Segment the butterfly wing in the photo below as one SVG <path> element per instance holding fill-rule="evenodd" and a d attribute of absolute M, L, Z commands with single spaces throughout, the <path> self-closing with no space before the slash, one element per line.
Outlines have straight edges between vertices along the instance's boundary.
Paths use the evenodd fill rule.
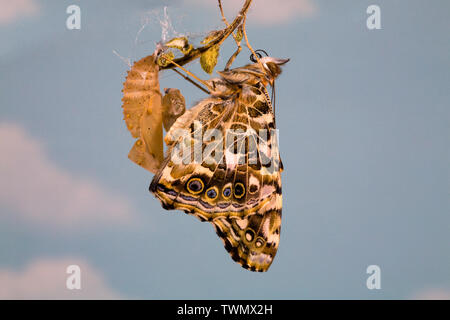
<path fill-rule="evenodd" d="M 273 115 L 270 104 L 263 91 L 255 87 L 245 87 L 237 95 L 229 99 L 209 98 L 201 101 L 177 120 L 167 134 L 165 139 L 169 149 L 161 169 L 155 176 L 149 189 L 158 197 L 165 209 L 180 209 L 202 220 L 211 222 L 234 260 L 250 270 L 265 271 L 269 267 L 278 246 L 279 232 L 281 217 L 281 180 L 280 169 L 272 160 L 279 160 L 278 147 L 273 142 L 274 130 Z M 221 133 L 223 144 L 208 132 Z M 194 146 L 190 152 L 184 153 L 180 146 Z M 258 130 L 265 130 L 266 138 L 261 140 Z M 200 145 L 200 159 L 196 159 L 196 145 Z M 238 230 L 233 227 L 245 225 L 249 226 Z M 210 150 L 214 157 L 205 157 Z M 249 241 L 249 236 L 252 231 L 255 237 Z M 250 144 L 254 146 L 253 152 L 249 152 Z"/>
<path fill-rule="evenodd" d="M 217 235 L 222 239 L 225 248 L 229 253 L 232 259 L 246 269 L 253 271 L 263 272 L 268 270 L 276 254 L 278 247 L 280 238 L 282 197 L 280 192 L 275 194 L 271 199 L 271 201 L 266 204 L 255 214 L 241 218 L 221 217 L 211 222 L 215 228 Z"/>

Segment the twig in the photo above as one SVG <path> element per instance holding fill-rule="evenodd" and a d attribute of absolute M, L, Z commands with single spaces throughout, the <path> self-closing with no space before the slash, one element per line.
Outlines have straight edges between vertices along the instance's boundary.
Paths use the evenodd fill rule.
<path fill-rule="evenodd" d="M 175 59 L 172 64 L 171 62 L 165 66 L 159 68 L 162 70 L 171 69 L 177 66 L 182 66 L 192 61 L 201 56 L 201 54 L 205 52 L 214 46 L 219 45 L 235 31 L 235 29 L 239 27 L 245 19 L 248 10 L 253 0 L 245 0 L 245 2 L 239 13 L 230 25 L 221 31 L 221 35 L 211 41 L 203 46 L 193 49 L 187 54 L 182 57 Z"/>
<path fill-rule="evenodd" d="M 218 4 L 222 18 L 223 22 L 227 25 L 225 26 L 229 26 L 229 24 L 224 14 L 224 13 L 221 0 L 218 0 Z"/>

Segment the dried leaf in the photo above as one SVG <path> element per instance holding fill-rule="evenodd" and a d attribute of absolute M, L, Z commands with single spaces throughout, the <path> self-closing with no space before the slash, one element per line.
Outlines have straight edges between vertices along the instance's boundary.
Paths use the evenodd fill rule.
<path fill-rule="evenodd" d="M 200 63 L 202 68 L 206 73 L 211 74 L 218 61 L 219 51 L 220 47 L 217 45 L 212 47 L 202 54 L 200 58 Z"/>
<path fill-rule="evenodd" d="M 186 37 L 180 37 L 178 38 L 174 38 L 165 43 L 165 46 L 172 48 L 175 48 L 179 50 L 184 54 L 188 54 L 193 48 L 193 46 L 191 45 Z"/>

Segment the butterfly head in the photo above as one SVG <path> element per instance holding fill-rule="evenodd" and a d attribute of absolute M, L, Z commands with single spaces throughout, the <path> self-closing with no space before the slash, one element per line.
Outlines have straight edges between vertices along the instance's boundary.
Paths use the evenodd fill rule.
<path fill-rule="evenodd" d="M 287 63 L 291 59 L 284 59 L 269 57 L 264 57 L 260 59 L 260 61 L 263 66 L 265 75 L 267 79 L 272 81 L 276 79 L 281 73 L 282 71 L 281 66 Z M 258 62 L 254 64 L 258 66 Z"/>
<path fill-rule="evenodd" d="M 282 71 L 281 66 L 287 63 L 290 59 L 283 59 L 271 57 L 262 57 L 258 59 L 260 60 L 252 64 L 237 68 L 227 71 L 218 72 L 219 74 L 226 82 L 234 84 L 246 83 L 251 85 L 260 82 L 265 86 L 269 84 L 272 85 L 277 77 L 281 74 Z"/>

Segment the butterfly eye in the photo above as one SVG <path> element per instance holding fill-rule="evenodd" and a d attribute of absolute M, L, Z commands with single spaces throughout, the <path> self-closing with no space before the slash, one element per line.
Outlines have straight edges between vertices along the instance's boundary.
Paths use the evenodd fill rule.
<path fill-rule="evenodd" d="M 234 189 L 234 194 L 237 199 L 238 197 L 238 199 L 243 197 L 245 193 L 245 188 L 243 184 L 239 182 L 235 184 Z"/>
<path fill-rule="evenodd" d="M 227 187 L 223 189 L 222 193 L 224 198 L 228 198 L 230 197 L 232 192 L 231 191 L 231 187 Z"/>
<path fill-rule="evenodd" d="M 202 192 L 204 188 L 204 186 L 203 181 L 199 178 L 193 178 L 188 181 L 187 186 L 188 191 L 193 194 L 198 194 Z"/>
<path fill-rule="evenodd" d="M 207 197 L 211 199 L 215 199 L 216 198 L 218 194 L 216 188 L 217 187 L 213 187 L 209 188 L 206 192 Z"/>

